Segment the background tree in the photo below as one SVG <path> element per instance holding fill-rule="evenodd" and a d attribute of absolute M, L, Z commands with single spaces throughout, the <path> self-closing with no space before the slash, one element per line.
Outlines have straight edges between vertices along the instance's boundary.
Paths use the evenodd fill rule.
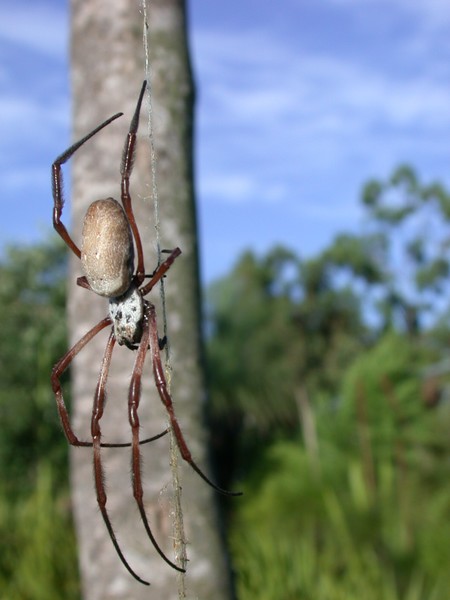
<path fill-rule="evenodd" d="M 229 423 L 229 437 L 226 445 L 228 459 L 232 458 L 229 449 L 237 439 L 246 441 L 276 439 L 280 432 L 297 434 L 303 401 L 309 402 L 310 395 L 317 406 L 322 397 L 337 394 L 343 371 L 370 339 L 369 331 L 364 319 L 361 288 L 379 284 L 384 278 L 377 259 L 378 239 L 341 235 L 317 257 L 301 260 L 291 251 L 280 246 L 259 258 L 249 251 L 243 254 L 230 275 L 212 285 L 208 292 L 208 355 L 212 392 L 212 412 L 220 424 Z M 236 435 L 242 427 L 247 434 Z M 216 437 L 217 452 L 220 445 Z"/>
<path fill-rule="evenodd" d="M 192 175 L 193 86 L 187 46 L 185 5 L 182 0 L 158 0 L 152 3 L 148 14 L 153 115 L 162 248 L 181 247 L 183 254 L 171 269 L 165 285 L 170 345 L 173 363 L 172 389 L 180 422 L 197 461 L 207 468 L 206 434 L 202 420 L 205 391 L 203 379 L 195 208 Z M 142 40 L 143 16 L 139 3 L 72 0 L 72 76 L 74 119 L 74 138 L 78 138 L 119 109 L 127 115 L 103 131 L 78 152 L 73 159 L 73 234 L 78 241 L 83 216 L 89 203 L 96 199 L 119 195 L 121 151 L 145 72 Z M 91 453 L 82 449 L 74 449 L 71 455 L 75 514 L 79 540 L 84 597 L 94 599 L 148 597 L 148 589 L 133 580 L 120 563 L 97 510 L 92 485 Z M 189 541 L 188 588 L 191 594 L 205 598 L 229 597 L 228 571 L 219 532 L 214 493 L 188 468 L 183 469 L 183 504 L 187 537 Z M 177 574 L 161 560 L 146 537 L 134 506 L 129 473 L 129 451 L 121 449 L 105 452 L 109 510 L 123 549 L 136 570 L 151 581 L 154 597 L 176 597 Z M 164 551 L 172 555 L 172 545 L 169 449 L 168 440 L 162 439 L 145 448 L 145 500 L 154 534 Z M 146 267 L 149 273 L 155 268 L 157 260 L 154 241 L 151 164 L 145 112 L 143 108 L 136 160 L 131 185 L 135 213 L 143 239 Z M 127 387 L 134 357 L 127 349 L 119 348 L 113 360 L 107 409 L 101 423 L 105 439 L 128 442 L 131 433 L 127 417 Z M 80 355 L 72 368 L 75 430 L 88 432 L 93 395 L 106 337 L 99 335 Z M 69 296 L 70 336 L 72 344 L 106 313 L 107 303 L 75 285 L 76 276 L 80 275 L 79 261 L 71 258 Z M 147 365 L 141 409 L 141 421 L 146 435 L 156 434 L 166 427 L 167 419 L 154 385 L 151 368 Z"/>
<path fill-rule="evenodd" d="M 449 254 L 450 238 L 448 228 L 450 217 L 450 195 L 440 183 L 432 182 L 428 184 L 422 183 L 412 167 L 408 165 L 400 165 L 384 180 L 372 179 L 366 183 L 362 192 L 362 201 L 367 210 L 369 228 L 385 239 L 386 243 L 385 263 L 386 277 L 390 282 L 380 300 L 380 309 L 383 314 L 386 327 L 401 325 L 413 335 L 425 324 L 437 319 L 443 308 L 441 296 L 448 288 L 448 276 L 450 271 Z"/>

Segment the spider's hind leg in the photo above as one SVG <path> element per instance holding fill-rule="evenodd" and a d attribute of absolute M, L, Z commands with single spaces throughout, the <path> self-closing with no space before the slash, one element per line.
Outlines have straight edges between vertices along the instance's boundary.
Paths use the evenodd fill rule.
<path fill-rule="evenodd" d="M 152 355 L 153 370 L 156 386 L 161 399 L 166 409 L 170 419 L 171 426 L 175 436 L 176 441 L 182 457 L 202 479 L 218 492 L 227 496 L 237 496 L 242 495 L 242 492 L 235 492 L 226 490 L 218 486 L 210 480 L 208 476 L 203 472 L 193 459 L 182 432 L 175 414 L 172 398 L 168 390 L 160 355 L 159 346 L 159 339 L 157 329 L 155 306 L 147 302 L 146 308 L 146 312 L 148 320 L 148 326 L 150 330 L 150 344 Z"/>
<path fill-rule="evenodd" d="M 140 427 L 138 412 L 141 394 L 141 382 L 144 363 L 149 347 L 150 338 L 148 321 L 144 318 L 144 323 L 142 337 L 138 347 L 130 384 L 129 392 L 128 405 L 129 420 L 132 431 L 132 476 L 133 492 L 146 532 L 154 547 L 163 560 L 174 569 L 180 572 L 184 573 L 185 569 L 177 565 L 168 558 L 164 553 L 157 542 L 150 527 L 143 500 L 142 469 L 142 461 L 140 451 L 139 431 Z"/>
<path fill-rule="evenodd" d="M 131 567 L 124 555 L 120 547 L 107 510 L 107 496 L 105 486 L 105 480 L 101 452 L 101 434 L 100 421 L 103 414 L 106 397 L 106 383 L 113 350 L 116 341 L 113 330 L 111 331 L 104 354 L 102 365 L 94 397 L 91 422 L 91 430 L 93 450 L 94 478 L 98 505 L 107 529 L 111 540 L 118 555 L 123 564 L 129 572 L 136 580 L 145 585 L 149 585 L 149 582 L 139 577 Z"/>

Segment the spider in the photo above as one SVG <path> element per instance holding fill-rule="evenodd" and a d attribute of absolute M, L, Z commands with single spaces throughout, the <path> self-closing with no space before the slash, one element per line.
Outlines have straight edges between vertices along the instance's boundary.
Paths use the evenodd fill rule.
<path fill-rule="evenodd" d="M 140 446 L 163 436 L 168 430 L 153 437 L 141 440 L 139 435 L 140 425 L 138 411 L 141 395 L 141 381 L 146 355 L 150 351 L 155 384 L 161 400 L 165 407 L 181 456 L 205 482 L 222 494 L 236 496 L 242 493 L 224 490 L 213 483 L 193 460 L 174 411 L 173 402 L 167 386 L 159 350 L 165 342 L 158 337 L 155 306 L 145 297 L 166 273 L 181 252 L 177 246 L 150 276 L 145 274 L 142 243 L 133 212 L 129 184 L 135 153 L 140 111 L 146 85 L 144 81 L 130 125 L 123 152 L 121 168 L 121 203 L 112 198 L 96 200 L 89 206 L 84 219 L 81 248 L 76 245 L 61 220 L 64 202 L 62 166 L 83 144 L 124 113 L 117 113 L 102 123 L 56 158 L 52 166 L 53 218 L 54 228 L 74 254 L 81 260 L 84 275 L 76 280 L 79 286 L 109 299 L 109 314 L 86 333 L 54 366 L 51 375 L 52 386 L 62 427 L 69 444 L 79 447 L 91 447 L 93 451 L 94 478 L 98 505 L 113 545 L 124 566 L 137 581 L 149 586 L 130 566 L 119 545 L 108 513 L 101 448 L 130 447 L 132 460 L 132 482 L 133 492 L 145 530 L 154 547 L 164 561 L 177 571 L 185 573 L 185 569 L 172 562 L 162 551 L 151 530 L 144 506 Z M 80 351 L 101 331 L 112 325 L 107 343 L 94 396 L 91 421 L 91 441 L 81 441 L 73 431 L 63 396 L 60 379 Z M 102 443 L 100 422 L 104 411 L 107 380 L 115 342 L 137 352 L 128 392 L 128 416 L 132 437 L 129 443 Z M 137 253 L 137 266 L 134 274 L 134 245 Z"/>

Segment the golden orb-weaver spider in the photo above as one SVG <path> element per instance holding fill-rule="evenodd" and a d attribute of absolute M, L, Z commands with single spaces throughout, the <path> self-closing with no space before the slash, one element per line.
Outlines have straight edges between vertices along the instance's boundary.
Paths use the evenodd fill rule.
<path fill-rule="evenodd" d="M 185 572 L 162 552 L 151 530 L 144 506 L 140 446 L 164 435 L 167 431 L 142 441 L 139 436 L 140 425 L 138 411 L 141 395 L 141 381 L 146 355 L 150 352 L 155 382 L 160 397 L 167 411 L 172 429 L 182 458 L 211 486 L 222 494 L 233 496 L 241 493 L 224 490 L 213 483 L 193 460 L 175 414 L 173 403 L 167 385 L 161 360 L 155 306 L 145 298 L 166 273 L 181 252 L 180 248 L 174 248 L 146 282 L 142 243 L 133 212 L 129 184 L 135 153 L 140 110 L 146 86 L 144 81 L 130 126 L 123 152 L 121 170 L 121 203 L 112 198 L 97 200 L 90 205 L 84 219 L 81 249 L 73 240 L 61 220 L 64 201 L 62 167 L 80 147 L 101 130 L 124 113 L 117 113 L 102 123 L 56 158 L 52 166 L 53 224 L 55 229 L 73 253 L 81 260 L 84 276 L 77 279 L 77 285 L 109 299 L 109 314 L 91 329 L 57 362 L 52 371 L 51 380 L 59 415 L 66 438 L 72 446 L 93 447 L 94 478 L 98 504 L 113 544 L 123 564 L 135 579 L 144 584 L 149 583 L 136 574 L 127 561 L 118 543 L 106 506 L 107 500 L 101 451 L 101 447 L 131 447 L 133 493 L 147 534 L 158 553 L 169 565 L 178 571 Z M 112 328 L 106 345 L 94 398 L 91 421 L 91 441 L 81 441 L 73 431 L 63 396 L 60 379 L 78 353 L 101 331 L 112 324 Z M 128 417 L 132 435 L 131 443 L 102 443 L 100 422 L 104 411 L 107 379 L 115 342 L 137 352 L 128 392 Z M 137 265 L 134 273 L 134 245 L 137 253 Z"/>

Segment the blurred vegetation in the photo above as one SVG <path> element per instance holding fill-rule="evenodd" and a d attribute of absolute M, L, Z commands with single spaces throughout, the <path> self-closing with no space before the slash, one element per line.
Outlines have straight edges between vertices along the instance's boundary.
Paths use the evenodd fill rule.
<path fill-rule="evenodd" d="M 48 600 L 64 598 L 72 600 L 79 599 L 76 550 L 71 518 L 67 463 L 67 446 L 59 425 L 49 379 L 50 371 L 56 359 L 66 351 L 65 290 L 66 270 L 66 254 L 61 243 L 54 241 L 31 247 L 7 248 L 0 264 L 0 387 L 0 538 L 3 542 L 0 557 L 0 598 L 6 600 Z"/>
<path fill-rule="evenodd" d="M 209 409 L 215 462 L 223 487 L 243 487 L 245 496 L 227 503 L 227 525 L 239 600 L 379 600 L 442 600 L 450 587 L 450 437 L 449 281 L 450 197 L 440 184 L 423 185 L 411 167 L 401 166 L 385 181 L 369 181 L 360 195 L 366 214 L 362 233 L 341 233 L 317 256 L 304 258 L 279 245 L 260 257 L 250 251 L 243 254 L 229 274 L 206 289 L 208 371 L 211 394 Z M 0 535 L 3 549 L 0 558 L 0 598 L 7 600 L 79 598 L 75 544 L 71 525 L 67 467 L 67 445 L 59 425 L 49 382 L 50 367 L 67 348 L 65 324 L 65 252 L 58 241 L 29 248 L 9 248 L 0 264 L 0 320 L 3 334 L 0 340 Z"/>
<path fill-rule="evenodd" d="M 214 434 L 216 459 L 227 478 L 240 477 L 246 495 L 231 506 L 229 533 L 240 600 L 346 599 L 427 600 L 447 597 L 450 586 L 450 437 L 449 281 L 450 197 L 440 184 L 423 185 L 409 166 L 399 166 L 386 181 L 369 181 L 361 193 L 366 216 L 362 233 L 342 233 L 316 257 L 302 258 L 281 246 L 260 257 L 249 251 L 241 257 L 230 274 L 210 287 L 207 294 L 209 375 L 212 400 L 210 410 Z"/>

